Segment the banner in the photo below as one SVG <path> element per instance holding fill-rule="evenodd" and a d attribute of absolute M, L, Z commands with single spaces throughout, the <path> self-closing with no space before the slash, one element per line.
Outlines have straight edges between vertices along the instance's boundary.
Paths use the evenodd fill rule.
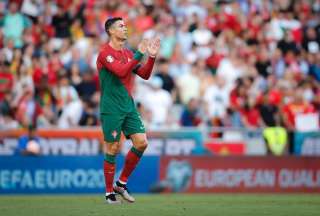
<path fill-rule="evenodd" d="M 320 158 L 310 157 L 240 157 L 233 156 L 223 157 L 204 157 L 191 156 L 187 157 L 162 157 L 160 167 L 160 180 L 157 185 L 164 191 L 185 192 L 199 192 L 203 193 L 212 192 L 305 192 L 320 192 Z"/>
<path fill-rule="evenodd" d="M 60 130 L 56 129 L 48 130 L 40 130 L 36 132 L 40 143 L 41 155 L 86 156 L 93 156 L 97 155 L 101 152 L 103 140 L 103 134 L 99 128 L 87 128 L 81 129 Z M 179 155 L 204 154 L 206 151 L 203 146 L 203 139 L 202 134 L 199 130 L 189 129 L 185 129 L 181 130 L 171 130 L 151 131 L 147 133 L 149 145 L 145 153 L 145 155 L 155 156 L 164 155 L 174 156 Z M 14 155 L 18 145 L 18 138 L 22 136 L 25 132 L 21 130 L 14 130 L 12 131 L 0 131 L 0 155 Z M 131 141 L 127 140 L 122 147 L 121 153 L 125 154 L 132 145 Z"/>
<path fill-rule="evenodd" d="M 307 132 L 318 131 L 319 129 L 319 113 L 299 113 L 295 118 L 295 120 L 296 130 L 300 132 Z"/>
<path fill-rule="evenodd" d="M 103 155 L 97 156 L 46 156 L 40 157 L 24 156 L 4 156 L 0 157 L 0 194 L 9 194 L 52 193 L 105 193 L 105 187 L 103 169 Z M 128 185 L 131 191 L 144 193 L 149 191 L 150 185 L 154 184 L 158 179 L 159 161 L 159 157 L 143 157 L 129 180 Z M 115 179 L 119 176 L 124 163 L 124 157 L 118 155 L 117 160 L 117 171 Z"/>
<path fill-rule="evenodd" d="M 320 156 L 320 132 L 296 132 L 294 135 L 294 152 L 296 155 L 315 156 Z"/>
<path fill-rule="evenodd" d="M 151 131 L 147 133 L 148 139 L 148 147 L 144 153 L 144 155 L 158 156 L 163 155 L 171 156 L 184 155 L 202 155 L 208 152 L 203 145 L 203 139 L 202 134 L 199 130 L 189 129 L 182 129 L 180 130 L 171 130 Z M 132 144 L 130 140 L 127 140 L 124 144 L 123 149 L 122 147 L 122 152 L 127 152 L 131 148 Z"/>
<path fill-rule="evenodd" d="M 211 141 L 213 142 L 209 142 L 205 143 L 205 146 L 212 154 L 217 155 L 244 155 L 245 153 L 245 143 L 243 142 L 237 142 L 235 141 L 233 142 L 229 141 L 231 142 L 219 141 L 221 142 L 215 141 Z"/>
<path fill-rule="evenodd" d="M 101 143 L 103 143 L 103 135 L 101 131 L 97 129 L 90 129 L 87 128 L 83 129 L 76 129 L 60 130 L 56 129 L 46 130 L 38 130 L 36 134 L 39 139 L 39 142 L 41 150 L 41 155 L 49 155 L 80 156 L 93 156 L 98 155 L 101 151 Z M 23 130 L 11 130 L 9 131 L 0 131 L 0 155 L 15 155 L 18 144 L 18 139 L 27 133 Z"/>

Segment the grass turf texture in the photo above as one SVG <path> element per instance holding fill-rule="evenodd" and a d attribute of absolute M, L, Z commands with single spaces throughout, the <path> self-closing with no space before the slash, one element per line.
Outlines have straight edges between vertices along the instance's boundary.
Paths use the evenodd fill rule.
<path fill-rule="evenodd" d="M 282 194 L 278 195 L 272 194 L 210 194 L 206 195 L 202 194 L 164 194 L 160 195 L 136 195 L 136 201 L 134 204 L 110 205 L 105 204 L 102 196 L 98 196 L 94 195 L 90 196 L 85 195 L 75 196 L 68 195 L 64 196 L 18 196 L 14 195 L 4 196 L 0 196 L 0 215 L 11 216 L 21 215 L 26 216 L 40 215 L 47 216 L 55 215 L 72 216 L 87 216 L 102 215 L 125 216 L 179 216 L 202 216 L 206 215 L 211 216 L 217 215 L 230 216 L 228 215 L 236 216 L 241 215 L 250 216 L 263 215 L 292 216 L 297 215 L 302 216 L 320 215 L 320 195 L 304 194 Z"/>

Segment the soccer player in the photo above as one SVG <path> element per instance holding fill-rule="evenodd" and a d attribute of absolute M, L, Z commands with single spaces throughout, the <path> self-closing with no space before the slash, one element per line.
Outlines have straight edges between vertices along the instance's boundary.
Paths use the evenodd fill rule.
<path fill-rule="evenodd" d="M 102 47 L 97 58 L 97 66 L 101 88 L 101 96 L 100 105 L 101 121 L 106 147 L 104 166 L 104 171 L 106 190 L 106 201 L 110 204 L 117 204 L 121 202 L 116 198 L 115 193 L 121 194 L 122 198 L 130 202 L 136 201 L 129 192 L 126 185 L 129 177 L 137 165 L 147 146 L 147 139 L 145 129 L 132 97 L 132 90 L 136 74 L 146 80 L 150 77 L 157 53 L 160 47 L 160 39 L 156 38 L 152 40 L 142 40 L 138 46 L 138 51 L 133 52 L 124 47 L 127 37 L 127 28 L 122 18 L 118 17 L 108 19 L 105 23 L 105 30 L 109 37 L 109 42 Z M 115 170 L 115 157 L 118 153 L 120 149 L 120 143 L 121 131 L 128 138 L 132 140 L 133 145 L 126 157 L 123 169 L 118 181 L 113 185 Z M 143 65 L 139 63 L 145 53 L 148 55 L 147 62 Z"/>

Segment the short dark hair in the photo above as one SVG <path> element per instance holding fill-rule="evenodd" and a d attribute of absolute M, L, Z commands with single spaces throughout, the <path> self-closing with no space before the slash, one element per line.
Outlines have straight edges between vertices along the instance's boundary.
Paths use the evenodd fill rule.
<path fill-rule="evenodd" d="M 120 20 L 124 20 L 120 17 L 112 17 L 114 18 L 109 18 L 105 23 L 105 30 L 108 35 L 110 35 L 109 30 L 114 23 Z"/>

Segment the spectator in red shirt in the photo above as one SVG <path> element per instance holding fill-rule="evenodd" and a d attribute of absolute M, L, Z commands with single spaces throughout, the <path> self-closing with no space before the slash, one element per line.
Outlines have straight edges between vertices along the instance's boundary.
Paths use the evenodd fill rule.
<path fill-rule="evenodd" d="M 259 111 L 255 105 L 255 103 L 253 100 L 249 100 L 247 99 L 244 104 L 240 110 L 240 112 L 242 123 L 246 128 L 251 129 L 257 129 L 262 126 L 263 126 L 263 122 Z"/>
<path fill-rule="evenodd" d="M 236 82 L 236 87 L 231 91 L 230 96 L 230 102 L 231 108 L 239 110 L 237 109 L 239 109 L 243 106 L 245 99 L 247 96 L 247 90 L 244 85 L 242 79 L 238 79 Z"/>
<path fill-rule="evenodd" d="M 9 63 L 7 62 L 0 62 L 0 103 L 4 98 L 4 96 L 6 92 L 10 92 L 11 91 L 13 86 L 13 82 L 14 78 L 12 73 L 10 73 L 9 68 Z"/>
<path fill-rule="evenodd" d="M 314 98 L 313 99 L 312 104 L 315 108 L 315 110 L 319 112 L 320 110 L 320 90 L 318 90 L 315 94 Z"/>
<path fill-rule="evenodd" d="M 152 16 L 150 15 L 145 7 L 141 6 L 139 9 L 140 14 L 135 20 L 134 27 L 135 25 L 135 30 L 142 33 L 143 32 L 153 27 L 154 26 L 154 22 Z"/>
<path fill-rule="evenodd" d="M 314 106 L 306 101 L 303 96 L 303 89 L 300 88 L 296 90 L 294 95 L 293 96 L 293 101 L 285 105 L 282 110 L 283 114 L 284 121 L 285 127 L 289 129 L 290 130 L 294 130 L 296 127 L 295 121 L 296 117 L 300 114 L 312 113 L 315 112 Z"/>
<path fill-rule="evenodd" d="M 33 125 L 37 125 L 38 118 L 42 113 L 42 109 L 40 105 L 34 98 L 34 94 L 33 90 L 28 88 L 27 86 L 23 91 L 24 93 L 20 99 L 17 106 L 16 117 L 16 118 L 22 126 L 26 127 L 31 124 Z"/>
<path fill-rule="evenodd" d="M 42 70 L 43 74 L 44 75 L 48 76 L 49 85 L 51 86 L 55 86 L 57 83 L 57 78 L 61 69 L 63 68 L 63 66 L 59 57 L 59 55 L 58 51 L 54 51 L 51 55 L 49 60 L 48 58 L 48 63 L 44 65 L 43 72 Z M 47 58 L 45 56 L 44 59 L 46 59 Z"/>

